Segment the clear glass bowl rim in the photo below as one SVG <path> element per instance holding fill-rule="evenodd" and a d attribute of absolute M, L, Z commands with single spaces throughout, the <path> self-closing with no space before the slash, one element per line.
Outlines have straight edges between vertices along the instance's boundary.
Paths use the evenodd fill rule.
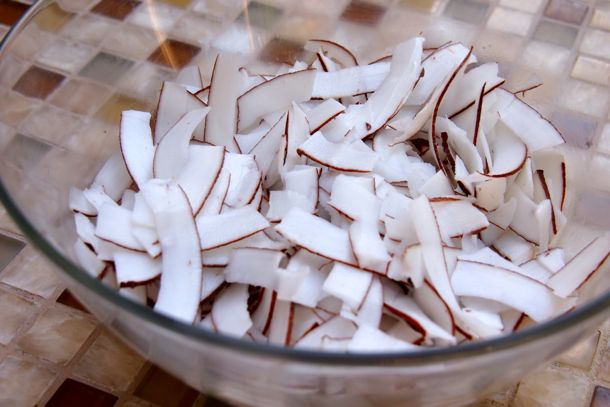
<path fill-rule="evenodd" d="M 173 319 L 156 312 L 146 306 L 134 302 L 122 296 L 93 277 L 53 247 L 51 243 L 40 234 L 17 205 L 6 188 L 0 174 L 0 200 L 9 214 L 28 240 L 65 274 L 100 297 L 136 317 L 189 339 L 260 357 L 271 357 L 284 360 L 329 366 L 404 366 L 416 366 L 474 357 L 514 348 L 560 333 L 580 323 L 610 310 L 610 290 L 572 311 L 548 321 L 532 325 L 512 334 L 450 347 L 430 348 L 407 352 L 369 353 L 348 354 L 336 352 L 318 351 L 288 348 L 276 345 L 256 343 L 208 331 Z M 10 30 L 0 42 L 0 60 L 9 44 L 39 11 L 57 0 L 40 0 L 32 6 Z"/>

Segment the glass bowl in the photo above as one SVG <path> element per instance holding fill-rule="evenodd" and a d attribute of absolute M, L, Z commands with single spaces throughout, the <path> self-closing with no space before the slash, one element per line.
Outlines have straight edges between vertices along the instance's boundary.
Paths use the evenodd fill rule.
<path fill-rule="evenodd" d="M 193 63 L 209 68 L 217 51 L 248 53 L 262 65 L 299 59 L 304 41 L 314 37 L 334 39 L 352 48 L 365 61 L 385 55 L 397 42 L 423 32 L 430 46 L 452 40 L 474 45 L 480 61 L 498 61 L 510 89 L 521 89 L 543 80 L 545 85 L 522 95 L 561 128 L 573 154 L 589 164 L 571 175 L 572 193 L 570 200 L 573 233 L 581 233 L 583 228 L 609 229 L 610 162 L 607 157 L 609 128 L 603 126 L 608 113 L 607 79 L 594 66 L 605 46 L 590 25 L 600 24 L 586 3 L 558 6 L 553 2 L 507 2 L 508 8 L 492 2 L 450 2 L 442 0 L 293 1 L 285 0 L 163 0 L 45 0 L 38 2 L 4 40 L 0 50 L 0 197 L 7 211 L 28 238 L 53 263 L 80 301 L 134 349 L 197 389 L 242 405 L 290 406 L 457 405 L 470 402 L 519 379 L 525 373 L 562 352 L 593 331 L 607 317 L 610 301 L 605 274 L 583 296 L 588 300 L 572 312 L 545 323 L 525 328 L 513 335 L 442 349 L 429 349 L 413 353 L 363 354 L 352 355 L 288 349 L 252 343 L 216 334 L 169 319 L 127 299 L 82 271 L 69 254 L 75 231 L 67 200 L 69 186 L 86 187 L 107 157 L 118 149 L 118 120 L 121 109 L 152 110 L 162 81 L 174 77 L 178 69 Z M 202 70 L 209 79 L 209 69 Z"/>

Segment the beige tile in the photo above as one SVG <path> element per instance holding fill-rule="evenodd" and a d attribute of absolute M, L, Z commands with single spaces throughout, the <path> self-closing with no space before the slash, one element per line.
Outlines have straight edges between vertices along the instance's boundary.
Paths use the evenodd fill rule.
<path fill-rule="evenodd" d="M 14 357 L 10 356 L 0 363 L 0 406 L 12 407 L 15 406 L 34 406 L 39 400 L 41 396 L 54 379 L 55 374 L 44 367 L 35 365 L 30 362 Z"/>
<path fill-rule="evenodd" d="M 610 382 L 610 341 L 609 341 L 599 346 L 604 346 L 601 352 L 599 362 L 597 376 L 601 379 L 607 382 Z"/>
<path fill-rule="evenodd" d="M 544 0 L 500 0 L 500 5 L 531 13 L 535 13 L 540 7 L 544 2 Z"/>
<path fill-rule="evenodd" d="M 19 59 L 8 55 L 0 61 L 0 85 L 8 88 L 12 87 L 19 77 L 25 72 L 26 68 L 26 63 Z"/>
<path fill-rule="evenodd" d="M 51 3 L 41 9 L 34 19 L 34 22 L 42 29 L 46 31 L 53 32 L 57 31 L 73 18 L 74 14 L 71 13 L 65 10 L 57 3 Z"/>
<path fill-rule="evenodd" d="M 608 192 L 610 192 L 610 158 L 604 155 L 598 154 L 593 157 L 589 171 L 587 180 L 590 185 L 594 185 L 598 189 Z M 610 373 L 608 377 L 610 379 Z"/>
<path fill-rule="evenodd" d="M 533 70 L 538 71 L 548 72 L 554 75 L 558 75 L 565 71 L 570 55 L 570 50 L 554 45 L 537 41 L 532 41 L 527 45 L 522 58 L 523 63 Z"/>
<path fill-rule="evenodd" d="M 606 123 L 601 133 L 598 143 L 598 151 L 610 155 L 610 123 Z"/>
<path fill-rule="evenodd" d="M 64 85 L 55 93 L 51 99 L 51 103 L 64 109 L 74 113 L 86 116 L 95 112 L 110 95 L 111 91 L 105 87 L 89 81 L 74 79 L 68 82 Z"/>
<path fill-rule="evenodd" d="M 165 39 L 165 32 L 159 38 L 155 36 L 155 32 L 148 28 L 130 24 L 126 24 L 120 29 L 110 34 L 110 35 L 104 43 L 104 48 L 120 55 L 139 60 L 145 59 L 157 48 L 159 43 Z"/>
<path fill-rule="evenodd" d="M 31 111 L 35 105 L 35 104 L 23 96 L 13 92 L 2 92 L 0 95 L 0 121 L 9 125 L 16 125 L 24 119 Z"/>
<path fill-rule="evenodd" d="M 19 131 L 29 136 L 34 136 L 38 139 L 57 144 L 61 144 L 64 139 L 75 131 L 80 127 L 80 121 L 78 117 L 65 111 L 49 105 L 44 105 L 33 112 L 18 128 Z"/>
<path fill-rule="evenodd" d="M 43 257 L 37 250 L 28 245 L 22 251 L 15 259 L 0 275 L 0 280 L 4 283 L 31 293 L 47 298 L 51 296 L 61 284 L 60 279 L 50 262 Z"/>
<path fill-rule="evenodd" d="M 73 20 L 62 29 L 62 34 L 69 38 L 91 45 L 98 45 L 105 39 L 110 31 L 116 27 L 116 23 L 108 18 L 99 17 L 94 15 L 86 15 Z"/>
<path fill-rule="evenodd" d="M 533 21 L 533 15 L 531 14 L 505 8 L 501 7 L 497 7 L 493 12 L 489 18 L 487 25 L 488 28 L 523 36 L 526 35 Z"/>
<path fill-rule="evenodd" d="M 49 33 L 42 30 L 36 25 L 30 24 L 19 34 L 11 44 L 10 53 L 26 60 L 32 59 L 36 53 L 45 47 L 54 38 Z"/>
<path fill-rule="evenodd" d="M 577 344 L 557 358 L 556 361 L 587 371 L 590 369 L 597 347 L 599 339 L 599 331 L 597 331 L 590 337 Z"/>
<path fill-rule="evenodd" d="M 219 31 L 221 27 L 219 23 L 199 16 L 195 14 L 189 14 L 181 19 L 174 27 L 172 31 L 172 38 L 180 39 L 193 44 L 199 44 L 201 45 L 208 44 L 211 40 Z"/>
<path fill-rule="evenodd" d="M 504 33 L 491 30 L 485 30 L 482 34 L 478 35 L 475 45 L 475 51 L 478 58 L 483 61 L 500 61 L 511 62 L 518 57 L 521 52 L 523 43 L 523 38 L 509 33 Z"/>
<path fill-rule="evenodd" d="M 313 37 L 320 38 L 324 38 L 328 30 L 331 26 L 331 21 L 324 19 L 319 16 L 300 14 L 296 14 L 282 19 L 278 22 L 275 28 L 275 31 L 279 37 L 299 42 L 303 42 Z"/>
<path fill-rule="evenodd" d="M 90 380 L 94 383 L 102 385 L 114 391 L 123 391 L 128 387 L 144 364 L 145 360 L 125 344 L 108 332 L 103 331 L 77 363 L 74 369 L 74 374 L 79 377 Z"/>
<path fill-rule="evenodd" d="M 610 85 L 610 63 L 597 59 L 584 56 L 579 56 L 577 59 L 572 71 L 572 76 L 575 78 L 603 85 Z"/>
<path fill-rule="evenodd" d="M 66 363 L 70 360 L 93 331 L 95 327 L 95 323 L 87 317 L 78 315 L 74 312 L 69 312 L 58 307 L 54 307 L 41 314 L 34 324 L 18 341 L 18 347 L 24 351 L 51 361 L 57 363 Z"/>
<path fill-rule="evenodd" d="M 57 70 L 73 73 L 81 68 L 93 57 L 94 49 L 88 46 L 75 41 L 57 40 L 47 47 L 38 54 L 37 62 L 42 65 L 53 68 Z"/>
<path fill-rule="evenodd" d="M 519 385 L 515 399 L 513 403 L 513 407 L 585 407 L 585 404 L 588 399 L 591 385 L 585 375 L 578 371 L 552 366 L 548 366 L 531 373 L 524 378 Z"/>
<path fill-rule="evenodd" d="M 33 303 L 23 299 L 12 293 L 0 290 L 0 343 L 7 345 L 12 340 L 21 326 L 32 316 L 37 312 L 37 306 Z M 1 273 L 0 277 L 4 274 L 5 273 Z"/>
<path fill-rule="evenodd" d="M 602 58 L 608 58 L 610 55 L 610 32 L 603 31 L 599 30 L 590 29 L 585 32 L 582 40 L 580 48 L 581 52 L 585 53 Z"/>
<path fill-rule="evenodd" d="M 560 104 L 572 110 L 598 117 L 603 116 L 606 112 L 607 106 L 610 99 L 610 95 L 606 88 L 575 80 L 567 80 L 562 87 Z"/>
<path fill-rule="evenodd" d="M 610 31 L 610 3 L 605 5 L 599 5 L 594 9 L 590 25 L 595 28 L 599 28 L 605 30 Z"/>

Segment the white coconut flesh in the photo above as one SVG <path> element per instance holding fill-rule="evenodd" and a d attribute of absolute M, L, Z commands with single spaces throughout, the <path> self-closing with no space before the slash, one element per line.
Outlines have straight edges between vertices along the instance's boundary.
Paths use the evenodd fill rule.
<path fill-rule="evenodd" d="M 515 94 L 504 90 L 496 63 L 477 64 L 473 50 L 454 42 L 426 52 L 419 36 L 397 45 L 392 55 L 364 65 L 343 45 L 322 38 L 309 41 L 304 48 L 312 55 L 310 66 L 302 61 L 259 75 L 244 56 L 220 53 L 212 67 L 190 66 L 180 72 L 175 81 L 163 83 L 156 112 L 123 111 L 119 135 L 120 150 L 107 160 L 87 189 L 70 188 L 68 205 L 74 213 L 76 236 L 72 254 L 84 270 L 138 303 L 152 303 L 155 310 L 171 318 L 255 342 L 338 352 L 379 352 L 410 351 L 500 335 L 520 329 L 523 320 L 546 321 L 575 308 L 581 292 L 601 274 L 610 252 L 610 235 L 598 233 L 574 246 L 562 246 L 570 199 L 569 166 L 580 164 L 565 153 L 563 138 L 554 126 Z M 210 84 L 202 80 L 201 72 L 212 72 Z"/>

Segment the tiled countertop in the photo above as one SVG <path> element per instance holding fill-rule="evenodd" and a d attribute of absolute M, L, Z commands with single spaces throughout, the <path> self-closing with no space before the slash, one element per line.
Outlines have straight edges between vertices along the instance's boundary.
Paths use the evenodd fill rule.
<path fill-rule="evenodd" d="M 18 130 L 19 145 L 29 144 L 28 154 L 9 145 L 10 157 L 23 167 L 31 164 L 65 141 L 70 131 L 88 117 L 115 125 L 118 112 L 127 106 L 136 107 L 157 88 L 130 88 L 130 75 L 150 78 L 151 84 L 171 75 L 171 67 L 187 64 L 205 40 L 218 33 L 219 25 L 206 19 L 214 2 L 203 0 L 166 0 L 158 22 L 172 28 L 175 39 L 163 44 L 175 56 L 168 62 L 151 30 L 151 23 L 139 0 L 67 0 L 46 9 L 37 19 L 37 30 L 27 33 L 20 55 L 0 63 L 0 72 L 9 72 L 11 80 L 0 83 L 0 143 L 12 137 L 13 128 Z M 245 16 L 254 27 L 251 45 L 271 58 L 288 58 L 299 49 L 299 24 L 331 24 L 334 17 L 342 29 L 335 36 L 348 35 L 351 31 L 372 32 L 376 24 L 403 26 L 409 20 L 415 35 L 432 14 L 460 36 L 474 41 L 478 53 L 501 61 L 509 78 L 526 80 L 534 74 L 541 78 L 562 78 L 560 92 L 545 91 L 544 97 L 557 97 L 560 110 L 548 112 L 561 129 L 568 142 L 581 148 L 597 148 L 599 165 L 610 165 L 610 126 L 607 122 L 610 98 L 610 2 L 566 0 L 431 0 L 303 1 L 298 5 L 314 15 L 324 2 L 326 16 L 307 18 L 297 24 L 282 8 L 282 0 L 252 0 Z M 139 356 L 105 330 L 66 290 L 44 259 L 30 246 L 0 208 L 0 407 L 43 405 L 56 406 L 90 405 L 159 406 L 223 405 L 191 389 Z M 610 324 L 604 325 L 591 337 L 549 365 L 529 375 L 522 382 L 478 405 L 595 407 L 610 406 Z M 0 38 L 30 5 L 10 0 L 0 0 Z M 59 114 L 64 131 L 40 136 L 35 123 L 24 124 L 24 120 L 34 112 L 38 115 Z M 273 35 L 257 29 L 274 23 Z M 119 78 L 123 73 L 115 88 L 107 87 L 109 78 Z M 119 41 L 116 33 L 131 38 L 131 44 Z M 578 101 L 598 99 L 594 107 Z M 501 49 L 485 45 L 501 42 Z M 610 191 L 607 179 L 601 186 Z M 30 86 L 35 81 L 46 86 Z M 222 47 L 222 34 L 217 45 Z M 62 58 L 68 51 L 71 58 Z"/>

